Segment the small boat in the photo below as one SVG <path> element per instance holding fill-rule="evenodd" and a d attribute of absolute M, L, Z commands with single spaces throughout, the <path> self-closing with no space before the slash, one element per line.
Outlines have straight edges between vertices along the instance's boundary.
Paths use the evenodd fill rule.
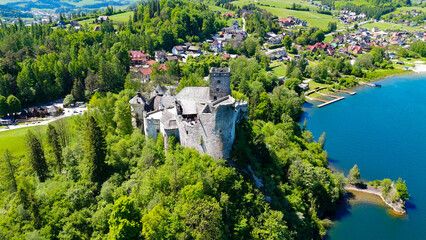
<path fill-rule="evenodd" d="M 373 83 L 375 87 L 381 87 L 381 84 L 375 83 Z"/>

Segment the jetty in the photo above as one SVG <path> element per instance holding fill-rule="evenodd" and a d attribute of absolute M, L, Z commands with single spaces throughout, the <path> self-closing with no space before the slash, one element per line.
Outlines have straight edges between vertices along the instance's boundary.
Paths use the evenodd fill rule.
<path fill-rule="evenodd" d="M 332 89 L 338 92 L 347 93 L 345 94 L 354 95 L 357 93 L 355 92 L 353 92 L 345 90 L 342 90 Z"/>
<path fill-rule="evenodd" d="M 374 83 L 360 82 L 359 83 L 359 84 L 364 85 L 375 87 L 381 87 L 381 84 Z"/>
<path fill-rule="evenodd" d="M 323 103 L 316 106 L 319 108 L 320 108 L 336 102 L 344 99 L 344 97 L 335 95 L 325 94 L 318 91 L 325 89 L 325 87 L 319 87 L 314 89 L 313 89 L 306 92 L 305 95 L 305 96 L 308 100 L 315 101 L 323 102 Z M 333 100 L 327 100 L 319 98 L 311 97 L 308 96 L 313 93 L 318 93 L 318 94 L 326 97 L 333 98 Z M 352 93 L 351 95 L 353 95 Z"/>

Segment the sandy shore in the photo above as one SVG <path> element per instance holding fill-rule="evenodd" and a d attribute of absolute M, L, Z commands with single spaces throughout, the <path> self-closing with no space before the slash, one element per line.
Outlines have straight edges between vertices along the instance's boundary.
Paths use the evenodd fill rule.
<path fill-rule="evenodd" d="M 363 189 L 357 188 L 351 185 L 347 185 L 346 187 L 345 185 L 345 190 L 350 191 L 356 191 L 371 194 L 375 195 L 381 198 L 384 203 L 391 208 L 392 208 L 392 210 L 399 214 L 405 214 L 406 212 L 401 203 L 394 203 L 386 201 L 384 197 L 382 196 L 381 191 L 380 189 L 368 187 L 369 188 Z"/>
<path fill-rule="evenodd" d="M 426 71 L 426 64 L 422 61 L 416 61 L 415 63 L 415 67 L 411 68 L 410 69 L 415 72 L 418 73 L 425 73 Z"/>

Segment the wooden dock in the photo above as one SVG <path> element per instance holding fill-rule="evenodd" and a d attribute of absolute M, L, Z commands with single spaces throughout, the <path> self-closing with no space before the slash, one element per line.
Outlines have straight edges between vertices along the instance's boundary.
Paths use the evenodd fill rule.
<path fill-rule="evenodd" d="M 350 95 L 355 95 L 356 93 L 357 92 L 353 92 L 344 90 L 338 90 L 334 89 L 335 91 L 349 94 Z"/>
<path fill-rule="evenodd" d="M 372 83 L 360 82 L 358 82 L 362 85 L 366 85 L 374 87 L 376 87 L 376 85 Z"/>
<path fill-rule="evenodd" d="M 305 97 L 309 100 L 314 101 L 318 101 L 323 103 L 316 106 L 319 108 L 320 108 L 339 101 L 344 99 L 346 97 L 340 96 L 332 95 L 319 92 L 321 90 L 326 88 L 324 87 L 319 87 L 321 88 L 316 88 L 308 91 L 308 92 L 305 93 Z M 313 93 L 318 93 L 318 94 L 326 97 L 333 98 L 333 100 L 327 100 L 319 98 L 313 97 L 311 97 L 307 96 Z M 343 92 L 351 95 L 355 95 L 357 93 L 344 90 L 335 90 L 338 92 Z"/>
<path fill-rule="evenodd" d="M 328 101 L 324 103 L 317 106 L 319 108 L 323 107 L 336 102 L 344 99 L 344 97 L 339 97 L 341 98 L 336 98 L 330 101 Z"/>

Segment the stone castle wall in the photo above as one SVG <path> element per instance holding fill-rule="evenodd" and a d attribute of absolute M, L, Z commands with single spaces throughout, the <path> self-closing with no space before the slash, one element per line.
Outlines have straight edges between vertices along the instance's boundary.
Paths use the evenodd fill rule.
<path fill-rule="evenodd" d="M 189 124 L 184 121 L 178 121 L 180 140 L 182 146 L 193 147 L 201 153 L 205 153 L 215 158 L 221 158 L 226 159 L 230 157 L 230 155 L 235 137 L 235 119 L 236 115 L 232 103 L 228 105 L 219 105 L 213 113 L 203 113 L 198 115 L 198 121 L 192 125 Z"/>

